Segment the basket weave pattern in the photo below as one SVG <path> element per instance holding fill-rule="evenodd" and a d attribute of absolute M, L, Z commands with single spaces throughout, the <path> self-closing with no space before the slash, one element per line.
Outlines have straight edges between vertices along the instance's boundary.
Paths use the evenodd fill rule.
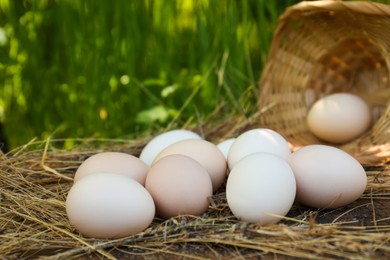
<path fill-rule="evenodd" d="M 377 160 L 383 161 L 389 159 L 390 126 L 390 6 L 371 2 L 315 1 L 311 2 L 302 2 L 289 8 L 279 19 L 267 60 L 260 83 L 259 107 L 264 111 L 260 118 L 261 124 L 280 132 L 295 147 L 316 143 L 322 143 L 307 129 L 306 116 L 312 104 L 320 98 L 332 93 L 347 92 L 360 96 L 368 103 L 372 111 L 373 123 L 369 131 L 359 138 L 339 147 L 344 150 L 356 156 L 361 161 L 371 160 L 367 157 L 377 153 Z"/>

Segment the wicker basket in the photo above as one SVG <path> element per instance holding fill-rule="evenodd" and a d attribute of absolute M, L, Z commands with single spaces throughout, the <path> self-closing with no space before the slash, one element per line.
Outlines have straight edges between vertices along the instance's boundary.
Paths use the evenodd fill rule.
<path fill-rule="evenodd" d="M 370 106 L 374 120 L 369 131 L 357 139 L 338 147 L 350 153 L 363 163 L 376 163 L 390 160 L 390 6 L 372 2 L 313 1 L 311 2 L 302 2 L 289 8 L 279 19 L 270 50 L 268 58 L 260 83 L 259 107 L 261 111 L 261 125 L 275 130 L 284 135 L 294 148 L 309 144 L 322 143 L 307 129 L 306 116 L 309 109 L 316 100 L 331 93 L 342 92 L 348 92 L 358 95 L 364 99 Z"/>

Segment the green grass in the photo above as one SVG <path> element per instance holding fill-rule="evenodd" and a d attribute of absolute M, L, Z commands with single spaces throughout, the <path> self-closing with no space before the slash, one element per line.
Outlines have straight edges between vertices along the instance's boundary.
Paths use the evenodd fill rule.
<path fill-rule="evenodd" d="M 151 133 L 168 125 L 179 126 L 186 122 L 196 122 L 213 111 L 221 103 L 227 104 L 227 109 L 221 111 L 221 117 L 229 113 L 244 112 L 256 105 L 257 85 L 278 18 L 287 6 L 298 1 L 232 0 L 200 0 L 196 1 L 144 0 L 89 1 L 85 0 L 48 0 L 24 1 L 0 0 L 0 27 L 7 37 L 7 42 L 0 40 L 0 120 L 4 122 L 6 132 L 12 147 L 22 145 L 35 137 L 78 138 L 88 137 L 111 138 L 125 137 L 134 138 L 142 134 Z"/>

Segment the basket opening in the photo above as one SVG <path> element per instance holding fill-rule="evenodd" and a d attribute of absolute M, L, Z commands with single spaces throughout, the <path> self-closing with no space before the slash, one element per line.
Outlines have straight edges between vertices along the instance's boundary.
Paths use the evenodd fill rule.
<path fill-rule="evenodd" d="M 310 107 L 316 100 L 332 93 L 345 92 L 351 93 L 359 96 L 365 100 L 370 107 L 372 111 L 374 122 L 378 119 L 386 107 L 388 95 L 383 95 L 389 91 L 389 69 L 381 49 L 368 38 L 347 38 L 325 53 L 317 62 L 313 67 L 307 91 L 306 106 Z"/>
<path fill-rule="evenodd" d="M 390 26 L 389 9 L 375 4 L 344 1 L 331 1 L 318 3 L 309 1 L 288 9 L 279 20 L 277 29 L 273 38 L 267 62 L 260 81 L 259 108 L 263 111 L 260 118 L 261 125 L 275 130 L 282 134 L 292 145 L 295 149 L 305 145 L 324 142 L 316 138 L 308 129 L 306 120 L 307 114 L 314 102 L 329 94 L 344 92 L 355 94 L 364 99 L 371 109 L 372 115 L 372 127 L 360 137 L 338 147 L 362 158 L 364 154 L 369 156 L 371 147 L 390 144 L 390 38 L 387 33 Z"/>

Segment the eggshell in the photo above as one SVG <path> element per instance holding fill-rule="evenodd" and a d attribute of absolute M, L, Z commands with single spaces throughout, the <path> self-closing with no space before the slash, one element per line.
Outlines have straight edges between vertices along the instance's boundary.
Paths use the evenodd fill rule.
<path fill-rule="evenodd" d="M 117 152 L 103 152 L 91 156 L 82 163 L 77 170 L 74 177 L 75 182 L 84 177 L 98 172 L 108 172 L 116 174 L 120 174 L 131 178 L 144 185 L 149 166 L 142 161 L 138 158 L 129 154 Z"/>
<path fill-rule="evenodd" d="M 227 159 L 228 153 L 233 143 L 236 139 L 237 138 L 229 138 L 231 139 L 227 139 L 217 144 L 217 148 L 221 151 L 227 161 Z"/>
<path fill-rule="evenodd" d="M 307 116 L 307 124 L 312 133 L 320 139 L 331 143 L 340 144 L 353 140 L 361 135 L 370 127 L 371 121 L 371 116 L 369 107 L 360 97 L 346 93 L 337 93 L 325 97 L 317 101 L 310 109 Z"/>
<path fill-rule="evenodd" d="M 96 238 L 119 238 L 135 234 L 144 230 L 151 224 L 155 214 L 155 207 L 152 197 L 142 185 L 136 181 L 132 179 L 122 175 L 110 173 L 96 173 L 82 178 L 73 185 L 68 194 L 66 201 L 66 212 L 71 224 L 81 233 L 86 236 Z"/>
<path fill-rule="evenodd" d="M 245 157 L 236 164 L 232 169 L 227 180 L 226 193 L 227 201 L 230 208 L 234 215 L 239 219 L 249 222 L 261 224 L 261 225 L 275 223 L 281 220 L 281 218 L 287 214 L 293 204 L 296 192 L 296 183 L 292 170 L 286 161 L 275 155 L 267 153 L 255 153 Z"/>
<path fill-rule="evenodd" d="M 205 212 L 209 205 L 209 198 L 212 194 L 212 182 L 206 170 L 196 161 L 188 156 L 175 154 L 177 155 L 169 155 L 156 162 L 151 168 L 147 176 L 145 187 L 151 194 L 155 202 L 157 214 L 163 218 L 168 218 L 180 215 L 200 215 Z"/>
<path fill-rule="evenodd" d="M 203 138 L 196 133 L 188 130 L 179 129 L 171 130 L 156 136 L 151 140 L 147 144 L 143 149 L 141 153 L 139 158 L 143 161 L 150 166 L 154 160 L 157 155 L 165 148 L 170 145 L 174 143 L 182 140 L 193 139 L 201 139 Z"/>
<path fill-rule="evenodd" d="M 235 164 L 240 160 L 246 156 L 254 153 L 263 152 L 270 153 L 278 156 L 283 159 L 287 160 L 291 152 L 290 148 L 287 142 L 281 135 L 274 131 L 270 129 L 262 128 L 258 128 L 247 131 L 238 136 L 231 146 L 228 155 L 228 161 L 229 169 L 232 169 Z"/>
<path fill-rule="evenodd" d="M 193 139 L 189 140 L 183 140 L 175 143 L 167 147 L 159 153 L 153 163 L 158 161 L 162 158 L 168 155 L 176 154 L 180 154 L 188 156 L 200 163 L 206 170 L 210 176 L 213 186 L 213 191 L 215 191 L 222 185 L 226 178 L 227 170 L 227 164 L 225 158 L 220 150 L 212 143 L 205 140 Z"/>
<path fill-rule="evenodd" d="M 289 163 L 293 170 L 297 184 L 297 201 L 308 206 L 318 208 L 337 208 L 348 204 L 359 198 L 365 190 L 367 183 L 367 177 L 364 169 L 358 161 L 350 155 L 343 151 L 334 147 L 323 145 L 310 145 L 302 148 L 293 153 L 289 159 Z"/>

